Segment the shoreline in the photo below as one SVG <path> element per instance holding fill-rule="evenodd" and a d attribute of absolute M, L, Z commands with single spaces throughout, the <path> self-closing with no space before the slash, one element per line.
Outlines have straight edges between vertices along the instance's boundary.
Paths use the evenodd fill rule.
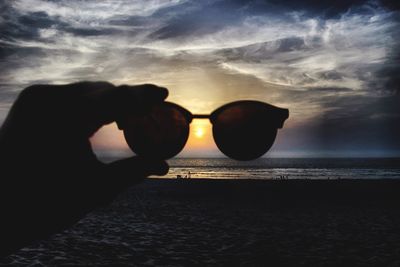
<path fill-rule="evenodd" d="M 164 191 L 178 195 L 196 195 L 204 197 L 215 197 L 227 195 L 245 195 L 251 198 L 265 198 L 273 200 L 286 201 L 290 202 L 290 199 L 305 200 L 351 201 L 357 202 L 364 201 L 385 201 L 392 204 L 392 201 L 400 201 L 400 179 L 332 179 L 328 180 L 306 179 L 272 180 L 244 179 L 246 178 L 234 179 L 205 179 L 201 178 L 185 179 L 155 178 L 149 178 L 144 181 L 142 187 L 158 189 L 162 195 Z"/>

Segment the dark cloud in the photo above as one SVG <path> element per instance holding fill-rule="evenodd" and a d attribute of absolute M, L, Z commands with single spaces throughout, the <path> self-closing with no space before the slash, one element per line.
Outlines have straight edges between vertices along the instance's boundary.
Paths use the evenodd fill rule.
<path fill-rule="evenodd" d="M 379 68 L 374 74 L 374 79 L 369 80 L 368 87 L 372 90 L 381 92 L 384 94 L 390 94 L 400 95 L 400 27 L 399 29 L 400 21 L 400 12 L 397 12 L 392 15 L 393 26 L 390 32 L 387 33 L 388 37 L 392 39 L 392 45 L 387 48 L 387 53 L 385 62 Z"/>
<path fill-rule="evenodd" d="M 39 30 L 54 27 L 65 27 L 66 24 L 55 18 L 50 17 L 47 13 L 43 12 L 31 12 L 28 14 L 23 14 L 19 13 L 16 9 L 12 7 L 11 2 L 5 1 L 2 5 L 0 9 L 1 22 L 0 23 L 0 40 L 5 40 L 12 41 L 16 39 L 23 40 L 35 40 L 40 37 Z"/>
<path fill-rule="evenodd" d="M 0 40 L 6 40 L 10 41 L 19 40 L 33 40 L 35 41 L 41 39 L 40 31 L 44 29 L 50 29 L 57 31 L 74 34 L 74 35 L 84 37 L 96 36 L 105 35 L 103 36 L 122 34 L 120 33 L 129 34 L 134 34 L 136 30 L 132 29 L 123 30 L 116 28 L 109 28 L 89 26 L 83 27 L 79 25 L 73 25 L 65 21 L 61 20 L 59 16 L 51 16 L 47 13 L 43 11 L 35 12 L 30 12 L 26 14 L 21 14 L 15 9 L 11 5 L 5 5 L 1 10 L 1 16 L 3 21 L 0 25 Z M 117 25 L 119 21 L 114 21 L 115 25 Z M 45 42 L 50 40 L 41 40 Z"/>
<path fill-rule="evenodd" d="M 283 133 L 282 138 L 288 141 L 280 144 L 279 149 L 290 151 L 294 148 L 300 151 L 320 151 L 327 152 L 339 155 L 345 155 L 350 152 L 355 152 L 359 155 L 369 156 L 373 153 L 379 152 L 382 155 L 397 155 L 400 148 L 400 113 L 399 104 L 400 98 L 389 97 L 378 99 L 370 97 L 356 96 L 338 96 L 334 98 L 327 98 L 323 106 L 331 112 L 323 112 L 311 121 L 306 122 L 298 128 L 289 129 Z"/>
<path fill-rule="evenodd" d="M 380 2 L 386 7 L 390 9 L 391 10 L 399 10 L 400 8 L 400 2 L 396 0 L 381 0 Z"/>
<path fill-rule="evenodd" d="M 286 10 L 299 11 L 305 12 L 311 15 L 317 14 L 319 16 L 330 18 L 341 14 L 345 12 L 350 8 L 363 4 L 367 1 L 361 0 L 350 0 L 352 1 L 344 0 L 329 1 L 307 0 L 300 1 L 292 0 L 281 1 L 275 0 L 270 0 L 270 3 L 285 8 Z"/>
<path fill-rule="evenodd" d="M 279 0 L 250 1 L 244 0 L 225 0 L 215 2 L 211 7 L 215 9 L 222 9 L 227 11 L 227 13 L 232 13 L 235 15 L 246 15 L 250 14 L 257 15 L 275 15 L 294 11 L 299 12 L 303 12 L 309 15 L 316 15 L 328 18 L 339 15 L 345 12 L 350 8 L 360 6 L 368 1 L 362 0 L 338 0 L 333 2 L 331 1 L 305 0 L 301 1 L 291 0 L 287 0 L 283 1 Z"/>
<path fill-rule="evenodd" d="M 246 9 L 254 14 L 271 12 L 292 12 L 290 11 L 302 12 L 309 16 L 318 16 L 324 18 L 334 18 L 346 12 L 350 9 L 354 9 L 358 12 L 363 12 L 362 6 L 365 4 L 381 4 L 388 9 L 395 10 L 399 9 L 399 2 L 395 0 L 384 0 L 375 2 L 364 0 L 343 0 L 329 1 L 307 0 L 298 1 L 296 0 L 288 0 L 282 1 L 278 0 L 256 1 L 236 0 L 238 1 L 233 1 L 239 6 Z"/>
<path fill-rule="evenodd" d="M 370 87 L 378 90 L 382 90 L 386 92 L 393 93 L 400 96 L 400 43 L 399 46 L 394 48 L 390 53 L 390 56 L 381 69 L 377 71 L 375 80 L 371 81 Z"/>
<path fill-rule="evenodd" d="M 71 33 L 77 36 L 81 36 L 85 37 L 85 36 L 89 37 L 92 36 L 111 35 L 116 35 L 119 33 L 125 32 L 118 29 L 114 29 L 108 28 L 104 29 L 86 28 L 84 28 L 72 27 L 69 26 L 67 27 L 60 29 L 66 32 Z M 133 33 L 133 31 L 130 31 L 130 33 Z"/>
<path fill-rule="evenodd" d="M 354 150 L 358 151 L 379 150 L 397 151 L 400 150 L 400 96 L 394 96 L 378 97 L 358 95 L 351 96 L 345 95 L 342 96 L 338 95 L 336 97 L 325 98 L 320 101 L 324 109 L 332 111 L 322 113 L 320 117 L 310 124 L 312 135 L 314 139 L 314 146 L 319 147 L 324 150 Z"/>
<path fill-rule="evenodd" d="M 33 28 L 34 29 L 49 28 L 55 25 L 61 24 L 60 23 L 60 22 L 51 18 L 47 13 L 43 12 L 31 12 L 33 13 L 29 13 L 29 15 L 23 15 L 18 18 L 18 22 L 23 25 L 25 25 Z"/>

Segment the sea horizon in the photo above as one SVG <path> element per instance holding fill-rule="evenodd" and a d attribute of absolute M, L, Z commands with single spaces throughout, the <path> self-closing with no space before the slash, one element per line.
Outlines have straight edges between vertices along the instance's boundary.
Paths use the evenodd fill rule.
<path fill-rule="evenodd" d="M 251 161 L 237 161 L 227 158 L 185 158 L 175 158 L 168 160 L 170 167 L 168 174 L 164 176 L 151 176 L 159 178 L 187 178 L 222 179 L 260 179 L 265 180 L 288 179 L 400 179 L 400 157 L 370 158 L 275 158 L 262 158 Z"/>

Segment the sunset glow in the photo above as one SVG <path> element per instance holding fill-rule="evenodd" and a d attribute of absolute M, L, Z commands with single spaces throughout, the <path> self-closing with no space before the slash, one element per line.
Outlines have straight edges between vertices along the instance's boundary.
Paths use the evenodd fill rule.
<path fill-rule="evenodd" d="M 190 132 L 187 144 L 186 143 L 186 148 L 198 148 L 196 149 L 209 147 L 214 144 L 213 143 L 212 130 L 211 125 L 208 120 L 200 119 L 197 119 L 193 120 L 190 126 Z"/>
<path fill-rule="evenodd" d="M 203 137 L 205 133 L 205 132 L 204 128 L 200 127 L 199 127 L 195 129 L 195 136 L 198 138 L 203 138 Z"/>

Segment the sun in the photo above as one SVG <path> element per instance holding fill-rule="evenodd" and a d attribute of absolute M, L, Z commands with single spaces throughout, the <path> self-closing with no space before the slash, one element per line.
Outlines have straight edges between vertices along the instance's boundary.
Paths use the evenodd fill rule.
<path fill-rule="evenodd" d="M 198 127 L 196 128 L 194 133 L 197 138 L 201 138 L 204 137 L 205 132 L 204 128 Z"/>

